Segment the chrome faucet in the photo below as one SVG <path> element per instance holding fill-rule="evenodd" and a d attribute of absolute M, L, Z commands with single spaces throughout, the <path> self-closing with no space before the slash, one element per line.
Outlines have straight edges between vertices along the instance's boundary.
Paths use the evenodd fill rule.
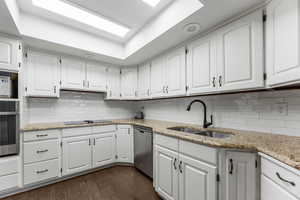
<path fill-rule="evenodd" d="M 208 122 L 207 119 L 207 107 L 205 103 L 201 100 L 196 100 L 192 101 L 189 105 L 188 104 L 187 111 L 190 111 L 192 104 L 194 104 L 196 102 L 201 103 L 203 105 L 204 109 L 204 117 L 203 128 L 207 128 L 213 124 L 213 117 L 211 114 L 211 122 Z"/>

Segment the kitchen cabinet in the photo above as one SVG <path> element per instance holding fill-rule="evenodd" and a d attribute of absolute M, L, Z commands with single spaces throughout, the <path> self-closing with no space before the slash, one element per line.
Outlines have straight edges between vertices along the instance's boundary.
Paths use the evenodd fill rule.
<path fill-rule="evenodd" d="M 299 49 L 300 37 L 299 27 L 300 13 L 299 0 L 291 0 L 287 3 L 286 1 L 282 0 L 272 0 L 267 6 L 266 12 L 267 16 L 266 27 L 266 57 L 267 79 L 267 85 L 272 86 L 276 86 L 292 84 L 296 83 L 300 81 L 300 70 L 299 55 L 300 53 Z"/>
<path fill-rule="evenodd" d="M 5 71 L 18 72 L 19 68 L 21 64 L 22 56 L 22 47 L 21 43 L 17 40 L 1 36 L 0 37 L 0 70 Z"/>
<path fill-rule="evenodd" d="M 19 172 L 19 167 L 18 162 L 19 164 L 19 159 L 17 156 L 14 156 L 10 157 L 6 157 L 0 158 L 0 167 L 1 165 L 0 172 L 0 191 L 16 188 L 19 186 L 20 177 Z"/>
<path fill-rule="evenodd" d="M 164 57 L 159 57 L 155 59 L 151 62 L 150 83 L 151 81 L 151 97 L 154 98 L 159 97 L 163 97 L 165 93 L 165 61 Z"/>
<path fill-rule="evenodd" d="M 102 92 L 106 91 L 106 82 L 107 84 L 106 77 L 106 72 L 107 68 L 105 65 L 93 62 L 88 61 L 86 65 L 86 76 L 85 85 L 87 88 L 87 90 Z"/>
<path fill-rule="evenodd" d="M 62 152 L 63 162 L 63 175 L 67 175 L 86 170 L 90 169 L 92 165 L 91 152 L 91 141 L 90 136 L 79 136 L 81 137 L 77 137 L 63 138 L 62 143 Z"/>
<path fill-rule="evenodd" d="M 264 88 L 264 78 L 263 35 L 263 17 L 262 10 L 259 10 L 230 24 L 217 32 L 217 68 L 218 74 L 217 78 L 220 91 L 245 90 L 249 89 Z"/>
<path fill-rule="evenodd" d="M 137 71 L 137 67 L 126 67 L 121 69 L 121 98 L 124 99 L 136 99 L 137 97 L 137 75 L 138 77 Z"/>
<path fill-rule="evenodd" d="M 209 93 L 217 91 L 217 53 L 216 38 L 213 36 L 207 36 L 191 43 L 187 46 L 188 51 L 187 58 L 187 94 L 189 95 Z"/>
<path fill-rule="evenodd" d="M 27 53 L 27 64 L 25 94 L 30 97 L 59 97 L 59 75 L 58 71 L 59 67 L 59 60 L 57 56 L 49 54 L 43 52 L 39 52 L 30 50 Z"/>
<path fill-rule="evenodd" d="M 92 156 L 93 154 L 93 167 L 97 167 L 106 165 L 115 162 L 115 134 L 113 131 L 112 133 L 98 134 L 94 136 L 93 141 Z"/>
<path fill-rule="evenodd" d="M 116 161 L 119 162 L 129 163 L 133 163 L 133 130 L 131 126 L 123 125 L 119 125 L 118 128 L 116 136 Z"/>
<path fill-rule="evenodd" d="M 121 93 L 120 86 L 121 88 L 120 80 L 121 82 L 120 68 L 114 67 L 109 67 L 107 70 L 107 92 L 106 99 L 120 99 L 121 97 Z"/>
<path fill-rule="evenodd" d="M 138 67 L 138 91 L 137 89 L 138 94 L 138 98 L 141 99 L 145 99 L 150 98 L 150 86 L 151 80 L 150 82 L 151 65 L 150 66 L 149 62 Z"/>
<path fill-rule="evenodd" d="M 76 58 L 66 57 L 62 57 L 61 60 L 61 88 L 63 89 L 76 90 L 84 90 L 85 86 L 85 65 L 84 61 L 81 60 Z"/>
<path fill-rule="evenodd" d="M 165 96 L 171 97 L 172 96 L 176 96 L 185 95 L 186 93 L 186 77 L 185 52 L 185 47 L 174 50 L 166 55 L 165 74 L 165 81 L 166 79 L 165 88 Z"/>

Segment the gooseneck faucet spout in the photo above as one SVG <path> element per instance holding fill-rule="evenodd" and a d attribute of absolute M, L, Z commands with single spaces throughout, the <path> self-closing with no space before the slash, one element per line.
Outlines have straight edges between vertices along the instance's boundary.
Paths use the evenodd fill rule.
<path fill-rule="evenodd" d="M 204 108 L 204 117 L 203 128 L 207 128 L 213 124 L 213 117 L 211 114 L 211 122 L 208 122 L 207 119 L 207 107 L 205 103 L 201 100 L 194 100 L 188 105 L 187 110 L 188 111 L 190 111 L 192 105 L 197 102 L 202 104 Z"/>

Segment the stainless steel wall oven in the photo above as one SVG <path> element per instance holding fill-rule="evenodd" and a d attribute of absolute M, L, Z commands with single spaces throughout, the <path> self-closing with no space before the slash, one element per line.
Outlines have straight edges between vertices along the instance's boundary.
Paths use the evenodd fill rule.
<path fill-rule="evenodd" d="M 19 107 L 19 103 L 18 101 L 8 100 L 0 100 L 0 157 L 11 155 L 14 155 L 19 153 L 19 143 L 20 125 L 19 120 L 20 122 Z"/>

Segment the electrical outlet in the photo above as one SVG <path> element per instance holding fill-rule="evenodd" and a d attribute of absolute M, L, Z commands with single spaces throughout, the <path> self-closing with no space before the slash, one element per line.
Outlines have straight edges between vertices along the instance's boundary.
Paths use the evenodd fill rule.
<path fill-rule="evenodd" d="M 286 102 L 281 102 L 279 103 L 275 103 L 273 106 L 273 113 L 280 116 L 287 116 L 288 114 L 288 103 Z"/>

